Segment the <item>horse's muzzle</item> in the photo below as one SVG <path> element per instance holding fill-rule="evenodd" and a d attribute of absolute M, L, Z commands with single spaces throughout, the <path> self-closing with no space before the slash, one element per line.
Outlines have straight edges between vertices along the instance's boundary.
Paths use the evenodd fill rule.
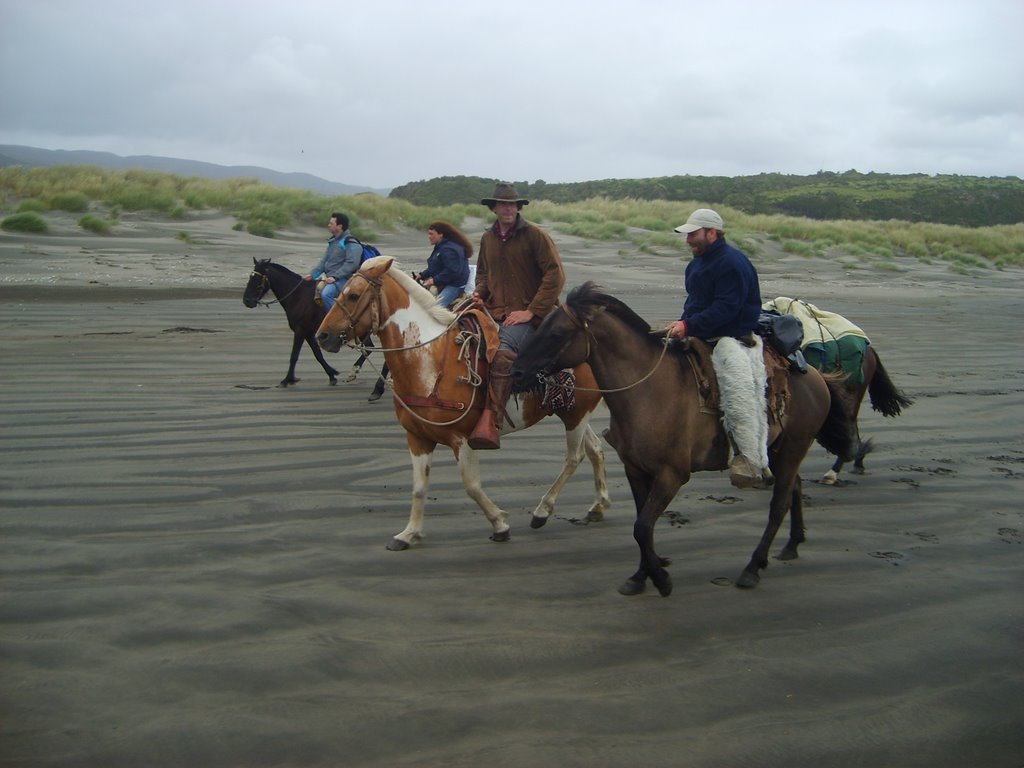
<path fill-rule="evenodd" d="M 327 332 L 319 332 L 316 338 L 319 345 L 325 350 L 329 352 L 335 353 L 339 352 L 345 341 L 344 336 L 335 334 L 331 334 Z"/>

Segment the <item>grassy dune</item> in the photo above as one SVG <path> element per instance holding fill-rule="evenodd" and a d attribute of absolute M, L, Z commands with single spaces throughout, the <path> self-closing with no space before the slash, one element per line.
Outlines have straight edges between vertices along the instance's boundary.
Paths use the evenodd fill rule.
<path fill-rule="evenodd" d="M 147 212 L 186 224 L 198 212 L 218 210 L 237 218 L 236 228 L 264 237 L 273 237 L 276 230 L 297 223 L 324 225 L 333 210 L 343 210 L 352 217 L 352 231 L 363 240 L 372 240 L 375 233 L 403 226 L 422 229 L 438 218 L 461 226 L 465 219 L 482 213 L 478 201 L 442 207 L 417 206 L 405 201 L 370 194 L 332 197 L 302 190 L 276 187 L 245 178 L 220 181 L 140 170 L 116 171 L 90 166 L 57 166 L 27 169 L 18 167 L 0 169 L 0 215 L 5 231 L 45 232 L 48 211 L 83 213 L 78 222 L 84 232 L 109 232 L 116 235 L 119 217 L 122 211 Z M 723 206 L 715 206 L 727 221 L 729 238 L 753 255 L 769 246 L 801 257 L 839 260 L 850 269 L 899 270 L 897 258 L 910 258 L 929 263 L 947 263 L 952 271 L 967 274 L 973 269 L 999 269 L 1024 266 L 1024 223 L 978 228 L 898 221 L 824 221 L 777 215 L 751 215 Z M 528 208 L 531 219 L 561 232 L 595 240 L 626 240 L 642 252 L 672 255 L 685 252 L 685 242 L 671 231 L 702 201 L 677 202 L 598 198 L 563 205 L 535 199 Z"/>

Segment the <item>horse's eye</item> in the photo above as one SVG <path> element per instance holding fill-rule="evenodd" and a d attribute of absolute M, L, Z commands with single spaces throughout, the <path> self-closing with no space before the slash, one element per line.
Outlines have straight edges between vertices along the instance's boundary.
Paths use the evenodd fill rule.
<path fill-rule="evenodd" d="M 359 297 L 359 294 L 355 292 L 351 292 L 346 297 L 348 301 L 353 302 L 358 301 Z"/>

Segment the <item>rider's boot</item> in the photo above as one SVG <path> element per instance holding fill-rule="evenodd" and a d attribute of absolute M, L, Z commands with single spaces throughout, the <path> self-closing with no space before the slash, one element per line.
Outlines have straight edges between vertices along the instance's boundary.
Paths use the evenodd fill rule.
<path fill-rule="evenodd" d="M 491 450 L 500 448 L 500 436 L 506 404 L 510 395 L 513 383 L 510 371 L 517 355 L 509 349 L 498 349 L 490 367 L 487 403 L 473 432 L 466 442 L 475 450 Z"/>

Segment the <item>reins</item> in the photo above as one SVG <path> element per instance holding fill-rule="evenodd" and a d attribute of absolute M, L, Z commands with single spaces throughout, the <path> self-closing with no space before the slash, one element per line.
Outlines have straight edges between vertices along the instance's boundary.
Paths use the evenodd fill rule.
<path fill-rule="evenodd" d="M 467 376 L 456 379 L 470 384 L 472 388 L 472 395 L 468 404 L 462 403 L 447 405 L 426 405 L 425 407 L 443 407 L 454 408 L 461 413 L 450 421 L 436 421 L 428 419 L 415 412 L 412 408 L 394 389 L 393 381 L 385 382 L 391 389 L 394 398 L 404 410 L 419 422 L 436 427 L 447 427 L 458 423 L 470 413 L 475 403 L 477 391 L 483 382 L 477 370 L 481 346 L 479 332 L 475 334 L 468 331 L 462 331 L 456 337 L 455 342 L 459 347 L 458 361 L 462 361 L 467 366 Z M 350 278 L 361 277 L 372 286 L 373 296 L 367 306 L 372 311 L 371 324 L 371 332 L 380 337 L 380 296 L 383 283 L 381 279 L 370 277 L 358 271 Z M 425 347 L 445 337 L 468 311 L 468 310 L 456 314 L 452 322 L 438 335 L 430 339 L 411 345 L 393 348 L 375 347 L 371 349 L 382 352 L 398 352 L 409 351 Z M 366 310 L 366 306 L 355 315 L 342 303 L 340 295 L 334 304 L 348 317 L 350 327 L 354 329 L 359 318 Z M 469 342 L 474 339 L 478 342 L 476 346 L 476 360 L 471 360 L 472 348 Z M 360 341 L 351 345 L 363 353 L 369 349 Z M 380 375 L 380 372 L 368 356 L 371 367 Z"/>
<path fill-rule="evenodd" d="M 261 299 L 257 300 L 257 304 L 268 308 L 276 303 L 281 303 L 289 297 L 302 286 L 304 280 L 300 277 L 296 284 L 288 293 L 281 297 L 277 297 L 275 291 L 275 299 L 268 302 Z M 253 270 L 252 275 L 259 275 L 262 281 L 264 289 L 264 297 L 267 290 L 271 290 L 270 282 L 266 273 L 260 272 Z"/>
<path fill-rule="evenodd" d="M 623 392 L 631 389 L 646 381 L 656 372 L 667 352 L 669 340 L 666 335 L 663 343 L 660 356 L 648 373 L 636 381 L 626 386 L 606 389 L 577 386 L 576 390 L 605 394 Z M 587 350 L 586 359 L 589 360 L 591 347 L 590 342 L 592 337 L 596 345 L 596 339 L 590 330 L 587 322 L 578 318 L 568 305 L 563 304 L 558 308 L 568 317 L 570 321 L 584 332 L 587 343 Z"/>

